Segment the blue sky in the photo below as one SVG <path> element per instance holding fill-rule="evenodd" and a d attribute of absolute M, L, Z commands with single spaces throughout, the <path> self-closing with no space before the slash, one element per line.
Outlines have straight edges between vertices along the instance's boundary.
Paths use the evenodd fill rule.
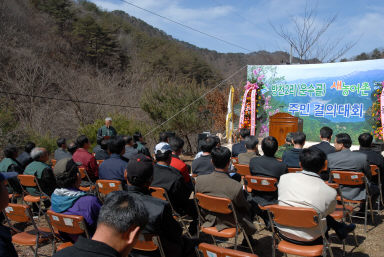
<path fill-rule="evenodd" d="M 295 17 L 301 18 L 305 8 L 306 0 L 127 0 L 137 5 L 192 27 L 236 44 L 253 51 L 265 50 L 270 51 L 289 51 L 289 45 L 275 34 L 269 22 L 277 25 L 284 24 L 289 29 L 292 25 L 289 18 Z M 327 18 L 337 13 L 337 20 L 327 32 L 324 39 L 329 40 L 351 42 L 359 39 L 357 45 L 347 53 L 345 57 L 351 57 L 364 51 L 369 52 L 376 48 L 384 48 L 384 0 L 325 0 L 319 1 L 309 0 L 310 3 L 317 3 L 318 14 L 315 22 L 320 24 Z M 244 50 L 224 43 L 217 40 L 186 29 L 170 22 L 129 5 L 118 0 L 90 0 L 105 10 L 122 10 L 133 16 L 141 19 L 153 26 L 180 40 L 186 41 L 199 47 L 206 48 L 220 52 L 247 52 Z"/>

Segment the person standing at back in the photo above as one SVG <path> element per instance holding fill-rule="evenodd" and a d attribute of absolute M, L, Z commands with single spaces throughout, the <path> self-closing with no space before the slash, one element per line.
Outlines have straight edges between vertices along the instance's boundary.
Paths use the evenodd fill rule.
<path fill-rule="evenodd" d="M 326 126 L 320 129 L 320 138 L 321 142 L 318 144 L 312 146 L 322 151 L 327 155 L 331 153 L 337 152 L 336 151 L 336 150 L 330 143 L 332 139 L 333 131 L 332 129 Z"/>
<path fill-rule="evenodd" d="M 24 149 L 24 153 L 23 151 L 17 158 L 17 160 L 21 165 L 22 169 L 24 170 L 27 165 L 33 161 L 30 155 L 32 149 L 36 147 L 35 143 L 31 142 L 27 142 Z"/>
<path fill-rule="evenodd" d="M 86 171 L 88 175 L 92 181 L 96 181 L 98 177 L 98 166 L 95 157 L 91 154 L 88 151 L 91 145 L 88 138 L 84 135 L 82 135 L 77 138 L 76 143 L 76 145 L 79 147 L 73 155 L 73 160 L 78 163 L 81 163 L 81 167 L 85 168 Z"/>
<path fill-rule="evenodd" d="M 98 129 L 97 134 L 97 138 L 100 139 L 109 139 L 109 138 L 117 135 L 117 133 L 114 127 L 111 126 L 112 122 L 112 118 L 111 117 L 107 117 L 106 119 L 105 117 L 105 125 Z"/>
<path fill-rule="evenodd" d="M 248 129 L 242 128 L 240 131 L 240 142 L 232 146 L 232 157 L 239 157 L 237 156 L 241 153 L 246 153 L 247 151 L 245 144 L 245 138 L 249 136 L 250 136 L 250 130 Z"/>
<path fill-rule="evenodd" d="M 65 158 L 70 158 L 73 156 L 65 149 L 67 149 L 66 140 L 65 138 L 60 138 L 57 140 L 57 144 L 58 148 L 55 150 L 54 154 L 54 158 L 57 162 L 58 161 Z"/>

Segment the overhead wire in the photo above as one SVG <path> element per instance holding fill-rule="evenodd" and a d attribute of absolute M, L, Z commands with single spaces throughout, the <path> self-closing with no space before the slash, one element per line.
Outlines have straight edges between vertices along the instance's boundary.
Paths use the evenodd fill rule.
<path fill-rule="evenodd" d="M 248 52 L 253 52 L 252 50 L 248 49 L 237 44 L 220 38 L 218 37 L 207 33 L 192 27 L 188 25 L 186 25 L 180 22 L 167 17 L 162 15 L 155 12 L 142 7 L 135 4 L 126 0 L 118 0 L 120 1 L 127 4 L 135 7 L 146 12 L 164 19 L 171 22 L 188 29 L 199 33 L 204 35 L 215 39 L 225 43 L 232 46 L 239 48 Z"/>

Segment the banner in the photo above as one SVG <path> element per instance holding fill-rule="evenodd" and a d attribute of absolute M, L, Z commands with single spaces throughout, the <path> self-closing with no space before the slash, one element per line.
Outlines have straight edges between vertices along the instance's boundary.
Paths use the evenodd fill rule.
<path fill-rule="evenodd" d="M 265 99 L 270 99 L 268 105 L 265 109 L 275 110 L 277 109 L 281 112 L 286 112 L 304 119 L 304 131 L 307 135 L 307 140 L 314 141 L 319 141 L 319 131 L 322 126 L 329 126 L 334 130 L 334 134 L 341 133 L 349 133 L 356 144 L 358 135 L 364 132 L 371 132 L 372 129 L 368 121 L 368 113 L 372 105 L 373 97 L 372 99 L 373 91 L 379 87 L 384 79 L 384 59 L 348 62 L 317 64 L 285 65 L 267 65 L 263 66 L 253 65 L 248 65 L 247 77 L 248 81 L 254 80 L 253 70 L 260 68 L 265 77 L 265 86 L 261 91 Z"/>
<path fill-rule="evenodd" d="M 228 98 L 227 112 L 226 121 L 226 138 L 228 143 L 232 143 L 232 133 L 234 129 L 233 122 L 233 114 L 234 116 L 233 109 L 233 102 L 234 92 L 234 88 L 235 87 L 231 86 Z"/>

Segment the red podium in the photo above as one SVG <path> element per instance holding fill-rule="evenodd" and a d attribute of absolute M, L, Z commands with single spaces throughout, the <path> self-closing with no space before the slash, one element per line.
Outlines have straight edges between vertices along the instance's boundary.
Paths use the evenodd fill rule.
<path fill-rule="evenodd" d="M 299 131 L 302 132 L 303 130 L 303 120 L 300 118 L 291 115 L 287 113 L 278 113 L 270 117 L 269 128 L 269 136 L 272 136 L 276 138 L 280 147 L 282 145 L 285 143 L 286 134 L 290 132 L 295 132 Z"/>

